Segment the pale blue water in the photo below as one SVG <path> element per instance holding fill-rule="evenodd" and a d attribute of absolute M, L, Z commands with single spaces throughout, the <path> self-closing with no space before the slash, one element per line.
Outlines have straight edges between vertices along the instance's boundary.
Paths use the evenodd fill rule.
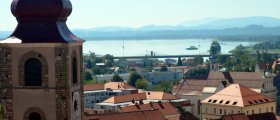
<path fill-rule="evenodd" d="M 156 55 L 172 55 L 193 54 L 208 54 L 208 51 L 213 40 L 209 39 L 185 39 L 183 40 L 123 40 L 114 40 L 92 41 L 88 41 L 84 43 L 83 53 L 89 53 L 89 51 L 97 53 L 95 54 L 97 55 L 101 55 L 110 54 L 114 56 L 134 56 L 143 55 L 143 56 L 147 54 L 150 55 L 150 51 L 154 51 Z M 256 44 L 258 42 L 231 42 L 225 41 L 221 42 L 222 41 L 218 42 L 220 43 L 222 49 L 222 53 L 228 53 L 229 51 L 233 49 L 237 46 L 241 44 L 245 46 L 250 45 Z M 190 46 L 195 46 L 199 48 L 198 50 L 186 50 L 185 48 L 189 47 Z M 123 50 L 123 46 L 124 44 L 124 48 Z"/>

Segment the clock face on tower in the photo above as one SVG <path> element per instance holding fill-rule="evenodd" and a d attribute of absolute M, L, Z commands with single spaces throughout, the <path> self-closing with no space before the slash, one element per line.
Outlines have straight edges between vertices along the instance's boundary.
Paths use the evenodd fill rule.
<path fill-rule="evenodd" d="M 73 93 L 72 106 L 72 114 L 74 117 L 74 119 L 76 119 L 80 117 L 81 112 L 80 108 L 81 110 L 81 106 L 80 103 L 81 105 L 80 100 L 80 94 L 78 90 L 77 92 L 75 92 Z"/>

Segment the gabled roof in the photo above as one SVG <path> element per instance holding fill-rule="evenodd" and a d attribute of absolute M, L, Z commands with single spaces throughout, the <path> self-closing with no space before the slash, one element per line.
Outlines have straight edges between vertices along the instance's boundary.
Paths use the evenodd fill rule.
<path fill-rule="evenodd" d="M 89 91 L 100 90 L 104 90 L 104 84 L 86 84 L 88 85 L 84 85 L 83 88 L 84 91 Z"/>
<path fill-rule="evenodd" d="M 171 103 L 167 102 L 159 103 L 156 102 L 152 103 L 139 105 L 135 105 L 123 107 L 121 109 L 122 112 L 131 112 L 138 111 L 153 110 L 160 110 L 160 111 L 164 116 L 171 115 L 179 114 L 179 113 L 176 109 Z"/>
<path fill-rule="evenodd" d="M 132 89 L 137 89 L 134 87 L 129 85 L 125 82 L 108 82 L 110 83 L 100 84 L 92 84 L 84 85 L 84 91 L 88 91 L 101 90 L 111 89 L 112 90 L 117 90 Z"/>
<path fill-rule="evenodd" d="M 84 116 L 84 120 L 166 120 L 159 110 L 151 110 L 147 111 L 143 111 L 129 112 L 121 113 L 107 114 L 91 115 Z"/>
<path fill-rule="evenodd" d="M 265 96 L 239 84 L 232 84 L 227 87 L 213 95 L 203 100 L 202 103 L 209 104 L 214 104 L 231 106 L 235 106 L 242 107 L 259 104 L 271 102 L 275 102 L 273 100 Z"/>
<path fill-rule="evenodd" d="M 206 87 L 218 87 L 219 84 L 224 81 L 228 81 L 230 83 L 240 84 L 247 87 L 254 89 L 261 89 L 264 82 L 264 80 L 263 73 L 259 72 L 228 72 L 210 71 L 207 79 L 199 79 L 201 80 L 195 79 L 185 79 L 181 84 L 177 85 L 174 89 L 174 93 L 177 94 L 186 94 L 193 91 L 198 91 L 202 92 L 205 86 Z"/>
<path fill-rule="evenodd" d="M 160 92 L 155 92 L 143 91 L 145 92 L 137 93 L 133 94 L 123 95 L 114 96 L 104 101 L 103 103 L 119 103 L 130 102 L 134 100 L 136 101 L 145 100 L 175 100 L 180 98 L 176 96 L 168 93 Z"/>
<path fill-rule="evenodd" d="M 102 102 L 105 103 L 116 103 L 131 102 L 133 100 L 137 101 L 142 100 L 148 99 L 146 97 L 146 93 L 135 93 L 137 94 L 132 94 L 122 95 L 114 96 Z"/>

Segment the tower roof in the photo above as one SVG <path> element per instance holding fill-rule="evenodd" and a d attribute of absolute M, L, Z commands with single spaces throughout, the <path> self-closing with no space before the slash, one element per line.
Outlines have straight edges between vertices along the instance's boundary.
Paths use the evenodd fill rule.
<path fill-rule="evenodd" d="M 13 14 L 18 20 L 35 19 L 39 19 L 43 20 L 50 19 L 65 19 L 71 14 L 72 8 L 71 2 L 68 0 L 14 0 L 13 3 L 12 1 L 11 10 Z"/>
<path fill-rule="evenodd" d="M 63 43 L 78 42 L 82 42 L 84 41 L 71 33 L 66 24 L 67 17 L 71 14 L 72 8 L 71 2 L 68 0 L 13 0 L 11 7 L 12 14 L 17 18 L 18 24 L 15 30 L 11 36 L 5 40 L 0 42 L 5 43 Z"/>
<path fill-rule="evenodd" d="M 244 107 L 246 106 L 259 104 L 271 102 L 275 102 L 273 100 L 265 96 L 250 89 L 239 84 L 232 84 L 227 87 L 213 95 L 203 100 L 202 103 L 213 104 L 223 105 L 232 106 Z"/>

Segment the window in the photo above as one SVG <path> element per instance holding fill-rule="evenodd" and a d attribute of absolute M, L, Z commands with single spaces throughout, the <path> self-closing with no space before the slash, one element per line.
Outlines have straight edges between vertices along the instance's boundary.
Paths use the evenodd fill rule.
<path fill-rule="evenodd" d="M 271 112 L 274 112 L 274 110 L 272 106 L 271 108 Z"/>
<path fill-rule="evenodd" d="M 254 110 L 252 110 L 252 114 L 254 114 Z"/>
<path fill-rule="evenodd" d="M 226 115 L 226 109 L 224 109 L 224 115 Z"/>
<path fill-rule="evenodd" d="M 222 99 L 219 103 L 219 104 L 223 103 L 223 101 Z"/>
<path fill-rule="evenodd" d="M 269 100 L 265 98 L 264 100 L 267 102 L 269 102 Z"/>
<path fill-rule="evenodd" d="M 247 111 L 247 116 L 249 113 L 249 111 Z"/>
<path fill-rule="evenodd" d="M 206 112 L 207 113 L 208 113 L 208 109 L 207 106 L 205 110 Z"/>
<path fill-rule="evenodd" d="M 36 113 L 37 112 L 32 112 L 29 117 L 29 120 L 41 120 L 41 118 L 40 114 Z"/>
<path fill-rule="evenodd" d="M 235 111 L 231 110 L 231 114 L 234 114 L 234 112 Z"/>
<path fill-rule="evenodd" d="M 77 77 L 77 62 L 76 57 L 73 57 L 72 62 L 72 83 L 75 84 L 76 84 L 78 80 L 77 79 L 78 75 Z"/>
<path fill-rule="evenodd" d="M 213 99 L 209 99 L 208 102 L 211 102 L 212 100 Z"/>
<path fill-rule="evenodd" d="M 41 62 L 37 59 L 36 58 L 33 58 L 29 59 L 25 62 L 24 67 L 25 86 L 42 86 L 42 66 Z"/>
<path fill-rule="evenodd" d="M 231 102 L 229 101 L 228 101 L 224 104 L 229 104 Z"/>
<path fill-rule="evenodd" d="M 266 107 L 266 112 L 268 112 L 268 107 Z"/>
<path fill-rule="evenodd" d="M 250 100 L 249 102 L 248 100 L 249 104 L 253 104 Z"/>
<path fill-rule="evenodd" d="M 222 109 L 220 109 L 220 114 L 222 114 Z"/>
<path fill-rule="evenodd" d="M 262 103 L 264 101 L 260 99 L 258 100 Z"/>
<path fill-rule="evenodd" d="M 261 113 L 261 108 L 259 108 L 259 113 Z"/>
<path fill-rule="evenodd" d="M 214 112 L 216 115 L 216 108 L 214 108 Z"/>
<path fill-rule="evenodd" d="M 216 103 L 217 101 L 218 100 L 213 100 L 212 104 L 213 103 Z"/>
<path fill-rule="evenodd" d="M 236 102 L 235 102 L 231 105 L 236 105 L 238 103 Z"/>

